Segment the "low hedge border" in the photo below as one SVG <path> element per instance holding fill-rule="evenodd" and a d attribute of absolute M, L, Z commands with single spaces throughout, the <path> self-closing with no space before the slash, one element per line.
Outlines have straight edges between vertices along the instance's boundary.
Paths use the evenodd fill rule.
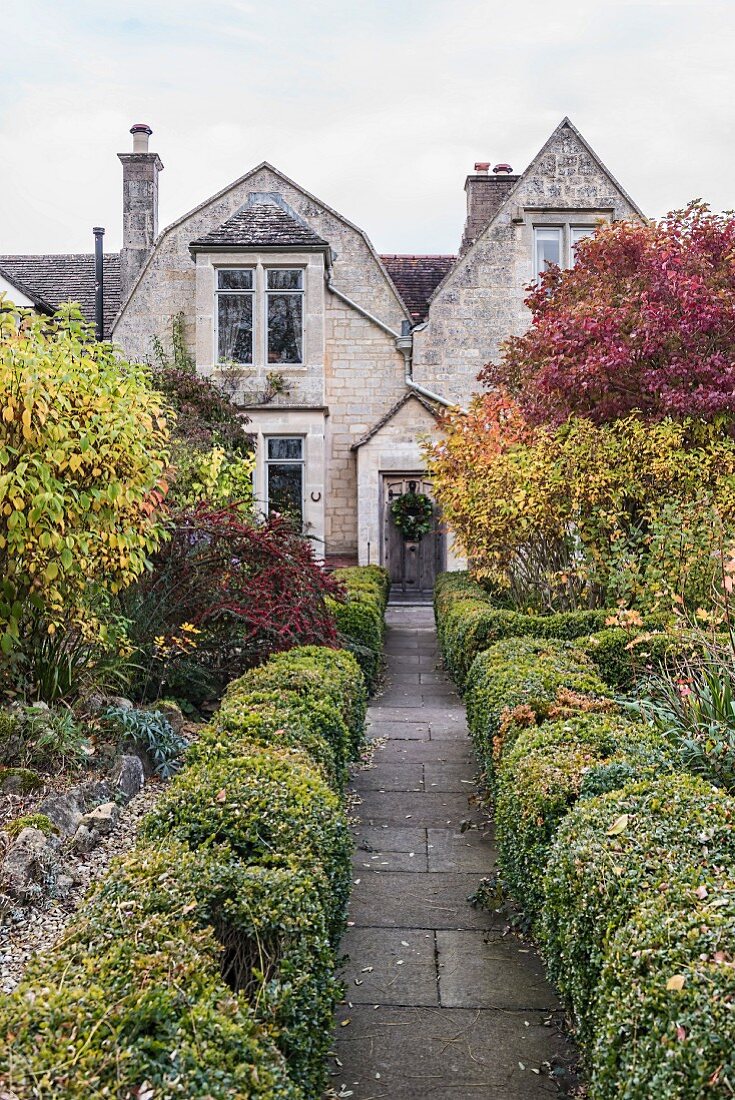
<path fill-rule="evenodd" d="M 143 826 L 137 848 L 115 864 L 88 901 L 82 918 L 53 952 L 34 961 L 19 989 L 0 1003 L 0 1074 L 21 1100 L 35 1096 L 132 1095 L 144 1081 L 163 1096 L 307 1100 L 323 1092 L 334 1007 L 340 991 L 335 979 L 335 948 L 343 928 L 350 883 L 351 836 L 340 792 L 346 763 L 362 746 L 366 693 L 364 677 L 351 653 L 304 646 L 278 655 L 232 684 L 222 707 Z"/>
<path fill-rule="evenodd" d="M 624 719 L 610 695 L 634 688 L 636 676 L 673 657 L 686 656 L 691 641 L 670 631 L 665 621 L 651 621 L 640 631 L 608 625 L 569 643 L 516 636 L 475 655 L 465 681 L 471 730 L 496 790 L 495 813 L 502 878 L 522 905 L 539 937 L 549 972 L 569 1004 L 590 1073 L 589 1100 L 648 1100 L 653 1094 L 672 1100 L 699 1100 L 703 1095 L 735 1095 L 735 958 L 732 945 L 735 919 L 735 798 L 683 770 L 676 750 L 649 726 Z M 442 580 L 435 604 L 446 663 L 458 676 L 486 626 L 512 623 L 464 575 Z M 597 700 L 578 687 L 589 675 L 598 679 Z M 457 655 L 458 638 L 470 644 L 467 653 Z"/>
<path fill-rule="evenodd" d="M 382 669 L 382 655 L 384 639 L 384 617 L 390 590 L 390 579 L 387 570 L 375 565 L 360 567 L 348 567 L 335 570 L 332 576 L 343 585 L 346 596 L 345 602 L 330 601 L 330 608 L 335 618 L 341 645 L 355 656 L 363 672 L 369 691 L 374 690 Z"/>

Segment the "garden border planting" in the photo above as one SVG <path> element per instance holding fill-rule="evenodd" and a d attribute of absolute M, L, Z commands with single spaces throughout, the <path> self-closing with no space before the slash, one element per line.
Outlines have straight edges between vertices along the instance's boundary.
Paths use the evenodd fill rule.
<path fill-rule="evenodd" d="M 503 882 L 521 906 L 538 937 L 550 976 L 568 1003 L 589 1076 L 590 1100 L 646 1100 L 655 1093 L 671 1100 L 701 1100 L 701 1096 L 735 1091 L 735 1060 L 727 1040 L 735 1007 L 735 981 L 732 962 L 733 864 L 735 860 L 735 800 L 710 783 L 685 771 L 680 754 L 653 726 L 627 719 L 613 698 L 614 691 L 632 685 L 633 667 L 626 631 L 610 628 L 570 642 L 541 636 L 505 639 L 474 655 L 465 683 L 470 729 L 495 797 L 495 817 Z M 439 635 L 448 667 L 463 670 L 470 654 L 459 657 L 456 648 L 462 638 L 477 640 L 478 603 L 492 609 L 492 600 L 466 577 L 445 576 L 438 583 L 435 605 Z M 649 650 L 653 658 L 667 656 L 681 640 L 663 632 Z M 568 619 L 549 615 L 546 629 L 566 629 Z"/>

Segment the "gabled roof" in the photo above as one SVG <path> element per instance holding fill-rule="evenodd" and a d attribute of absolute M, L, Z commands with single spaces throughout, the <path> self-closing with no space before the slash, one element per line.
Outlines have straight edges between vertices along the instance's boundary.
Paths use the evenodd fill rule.
<path fill-rule="evenodd" d="M 433 403 L 415 391 L 407 391 L 357 442 L 352 445 L 351 450 L 355 451 L 365 444 L 381 431 L 398 412 L 411 400 L 415 400 L 437 420 L 440 414 Z"/>
<path fill-rule="evenodd" d="M 190 244 L 191 251 L 214 249 L 254 248 L 313 249 L 325 250 L 329 247 L 327 242 L 321 237 L 287 205 L 280 195 L 274 193 L 257 194 L 253 193 L 246 204 L 239 209 L 219 226 Z"/>
<path fill-rule="evenodd" d="M 44 312 L 52 313 L 64 302 L 78 302 L 86 321 L 95 322 L 95 254 L 83 254 L 27 255 L 0 255 L 0 274 Z M 114 318 L 119 308 L 121 296 L 120 256 L 113 253 L 104 256 L 104 310 L 105 336 L 109 335 Z"/>
<path fill-rule="evenodd" d="M 427 317 L 429 300 L 434 290 L 445 277 L 458 258 L 454 255 L 381 255 L 381 260 L 407 307 L 414 323 L 422 322 Z"/>

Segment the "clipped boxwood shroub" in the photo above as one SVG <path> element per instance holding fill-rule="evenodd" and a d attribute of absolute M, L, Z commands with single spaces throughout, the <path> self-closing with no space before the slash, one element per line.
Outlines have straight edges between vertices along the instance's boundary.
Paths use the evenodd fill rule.
<path fill-rule="evenodd" d="M 272 748 L 254 746 L 240 756 L 230 758 L 216 757 L 186 770 L 174 780 L 144 824 L 142 833 L 150 839 L 162 840 L 171 835 L 195 848 L 226 843 L 239 859 L 277 867 L 286 857 L 298 857 L 304 867 L 323 867 L 329 887 L 323 903 L 330 914 L 330 931 L 336 939 L 343 926 L 349 892 L 351 840 L 347 821 L 338 797 L 328 786 L 305 754 Z"/>
<path fill-rule="evenodd" d="M 466 698 L 469 728 L 482 763 L 490 773 L 501 750 L 497 740 L 504 711 L 523 706 L 537 722 L 545 719 L 561 691 L 602 698 L 610 695 L 588 658 L 570 643 L 525 637 L 504 640 L 477 655 L 468 676 Z M 509 735 L 504 738 L 504 748 L 509 748 L 514 738 Z"/>
<path fill-rule="evenodd" d="M 583 643 L 584 650 L 596 665 L 602 677 L 609 686 L 619 691 L 629 691 L 640 677 L 652 670 L 657 671 L 668 661 L 674 661 L 685 655 L 690 647 L 681 636 L 671 632 L 642 630 L 636 633 L 619 627 L 612 626 L 593 633 Z"/>
<path fill-rule="evenodd" d="M 541 912 L 550 848 L 559 825 L 581 795 L 622 786 L 639 776 L 673 770 L 676 761 L 674 755 L 659 735 L 643 724 L 630 722 L 621 717 L 590 713 L 550 722 L 523 731 L 498 765 L 494 818 L 502 871 L 506 885 L 530 921 L 535 923 Z"/>
<path fill-rule="evenodd" d="M 0 1076 L 5 1087 L 21 1100 L 42 1096 L 67 1100 L 137 1096 L 146 1081 L 155 1096 L 224 1100 L 308 1100 L 300 1088 L 289 1078 L 283 1058 L 246 1003 L 227 988 L 220 975 L 221 950 L 210 930 L 200 930 L 167 914 L 155 914 L 131 924 L 125 910 L 110 912 L 105 936 L 87 918 L 77 922 L 71 934 L 48 955 L 37 956 L 30 964 L 24 981 L 13 994 L 0 1000 Z"/>
<path fill-rule="evenodd" d="M 192 762 L 217 755 L 239 755 L 253 744 L 299 749 L 307 753 L 336 791 L 342 792 L 347 776 L 347 761 L 350 756 L 352 743 L 350 733 L 339 710 L 330 700 L 303 696 L 294 691 L 241 691 L 227 694 L 220 708 L 186 757 Z"/>
<path fill-rule="evenodd" d="M 252 690 L 293 691 L 305 696 L 330 699 L 341 711 L 352 737 L 352 755 L 357 756 L 363 744 L 367 697 L 365 680 L 354 657 L 346 651 L 314 646 L 296 648 L 275 655 L 264 665 L 247 672 L 228 689 L 228 695 Z"/>
<path fill-rule="evenodd" d="M 703 870 L 721 863 L 731 864 L 735 856 L 735 801 L 703 780 L 680 773 L 642 782 L 578 803 L 561 823 L 549 856 L 549 872 L 544 879 L 545 899 L 540 927 L 544 951 L 552 979 L 574 1007 L 582 1040 L 590 1041 L 595 995 L 609 940 L 639 905 L 665 887 L 675 870 Z"/>
<path fill-rule="evenodd" d="M 325 892 L 321 873 L 315 867 L 300 867 L 295 859 L 282 868 L 247 865 L 223 849 L 194 851 L 171 839 L 158 846 L 142 847 L 115 867 L 89 904 L 90 922 L 101 940 L 120 911 L 125 912 L 133 936 L 137 923 L 160 914 L 174 921 L 187 920 L 200 927 L 211 927 L 222 950 L 221 973 L 228 986 L 250 1004 L 257 1019 L 268 1027 L 286 1060 L 290 1074 L 309 1098 L 321 1095 L 325 1084 L 325 1059 L 331 1040 L 333 1011 L 340 995 L 322 898 Z"/>
<path fill-rule="evenodd" d="M 343 603 L 333 602 L 330 606 L 334 615 L 341 642 L 354 656 L 361 668 L 369 689 L 373 690 L 381 670 L 384 633 L 384 610 L 377 598 L 364 598 L 364 593 L 348 589 L 347 600 Z"/>
<path fill-rule="evenodd" d="M 732 869 L 674 876 L 663 891 L 638 907 L 609 943 L 598 992 L 594 1046 L 590 1056 L 592 1076 L 591 1095 L 597 1100 L 649 1100 L 650 1096 L 674 1100 L 699 1100 L 703 1097 L 735 1095 L 735 1044 L 733 1040 L 733 1018 L 735 1014 L 735 962 L 733 939 L 735 924 L 735 878 Z"/>

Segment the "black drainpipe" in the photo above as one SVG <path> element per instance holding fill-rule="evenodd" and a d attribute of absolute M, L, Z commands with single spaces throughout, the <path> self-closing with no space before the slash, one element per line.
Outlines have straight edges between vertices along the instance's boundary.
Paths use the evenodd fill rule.
<path fill-rule="evenodd" d="M 104 337 L 104 284 L 103 261 L 103 238 L 105 231 L 103 227 L 94 227 L 93 232 L 95 241 L 95 327 L 97 340 L 102 341 Z"/>

